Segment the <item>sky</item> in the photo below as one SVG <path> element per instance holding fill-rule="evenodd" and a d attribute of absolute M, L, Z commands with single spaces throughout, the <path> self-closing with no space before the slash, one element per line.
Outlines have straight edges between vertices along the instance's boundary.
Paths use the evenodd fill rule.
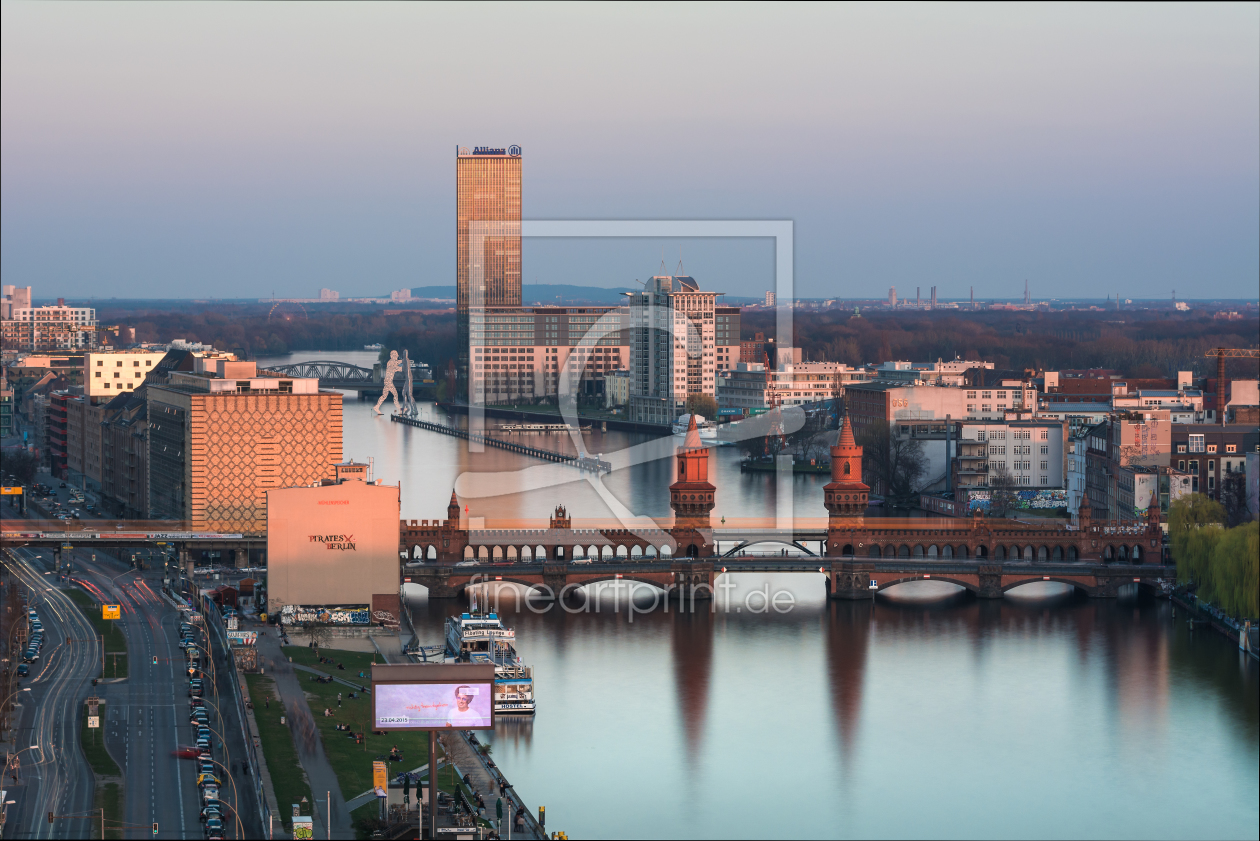
<path fill-rule="evenodd" d="M 3 3 L 0 7 L 0 268 L 4 284 L 32 285 L 36 297 L 313 297 L 325 286 L 349 296 L 454 282 L 455 149 L 459 145 L 522 146 L 526 219 L 697 219 L 792 220 L 794 290 L 803 297 L 879 297 L 937 286 L 940 299 L 1020 297 L 1027 279 L 1035 297 L 1257 297 L 1260 267 L 1260 4 L 919 5 L 231 3 Z M 751 297 L 775 286 L 772 240 L 533 240 L 523 246 L 523 281 L 626 287 L 682 260 L 703 287 Z"/>

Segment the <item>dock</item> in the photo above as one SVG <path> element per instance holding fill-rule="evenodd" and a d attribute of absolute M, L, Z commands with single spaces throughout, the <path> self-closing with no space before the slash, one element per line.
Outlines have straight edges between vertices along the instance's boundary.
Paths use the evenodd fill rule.
<path fill-rule="evenodd" d="M 516 424 L 506 424 L 499 427 L 499 431 L 506 432 L 560 433 L 577 431 L 590 432 L 590 426 L 578 427 L 563 423 L 518 423 Z"/>
<path fill-rule="evenodd" d="M 463 439 L 542 460 L 574 466 L 580 470 L 598 473 L 612 472 L 612 463 L 590 456 L 576 456 L 508 441 L 477 433 L 471 433 L 466 429 L 445 425 L 395 413 L 390 415 L 391 421 Z"/>

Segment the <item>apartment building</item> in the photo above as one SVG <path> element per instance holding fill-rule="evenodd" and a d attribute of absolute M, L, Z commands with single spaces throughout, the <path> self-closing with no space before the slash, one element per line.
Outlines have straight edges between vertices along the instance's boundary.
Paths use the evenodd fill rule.
<path fill-rule="evenodd" d="M 95 400 L 111 400 L 123 391 L 131 391 L 141 386 L 146 378 L 166 355 L 165 349 L 139 348 L 123 350 L 88 351 L 83 358 L 83 383 L 86 397 Z"/>
<path fill-rule="evenodd" d="M 58 299 L 57 304 L 35 307 L 30 304 L 30 288 L 26 287 L 24 293 L 18 294 L 16 290 L 5 298 L 9 301 L 4 308 L 8 315 L 0 323 L 0 336 L 4 350 L 36 352 L 62 351 L 96 347 L 97 337 L 96 313 L 94 308 L 72 307 L 65 305 L 64 299 Z"/>
<path fill-rule="evenodd" d="M 1172 451 L 1170 458 L 1177 470 L 1190 475 L 1192 492 L 1203 493 L 1218 501 L 1221 483 L 1227 474 L 1246 470 L 1248 453 L 1260 453 L 1260 429 L 1253 425 L 1243 424 L 1173 424 L 1170 436 Z"/>

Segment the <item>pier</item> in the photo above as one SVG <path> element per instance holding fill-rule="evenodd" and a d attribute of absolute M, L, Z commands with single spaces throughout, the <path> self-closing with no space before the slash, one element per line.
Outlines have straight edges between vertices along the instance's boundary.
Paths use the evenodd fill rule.
<path fill-rule="evenodd" d="M 547 461 L 571 465 L 581 470 L 602 473 L 611 472 L 613 466 L 609 462 L 588 456 L 575 456 L 495 438 L 479 433 L 470 433 L 468 430 L 397 414 L 391 414 L 392 421 L 460 438 L 485 445 Z"/>

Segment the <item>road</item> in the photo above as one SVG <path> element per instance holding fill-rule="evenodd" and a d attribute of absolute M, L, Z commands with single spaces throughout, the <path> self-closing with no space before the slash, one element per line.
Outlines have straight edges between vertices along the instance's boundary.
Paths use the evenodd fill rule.
<path fill-rule="evenodd" d="M 33 600 L 45 628 L 45 643 L 38 667 L 24 683 L 32 689 L 16 717 L 19 783 L 13 790 L 14 805 L 10 807 L 8 837 L 49 838 L 89 838 L 89 820 L 85 818 L 60 820 L 50 825 L 45 817 L 50 812 L 61 815 L 87 815 L 92 808 L 94 788 L 91 772 L 79 744 L 79 711 L 90 687 L 90 681 L 100 670 L 100 656 L 93 628 L 66 595 L 50 585 L 51 578 L 27 550 L 6 551 L 6 561 L 14 576 L 36 594 Z"/>
<path fill-rule="evenodd" d="M 187 692 L 186 656 L 178 644 L 182 614 L 161 592 L 161 571 L 136 570 L 103 552 L 77 549 L 62 553 L 61 562 L 70 564 L 72 581 L 98 600 L 121 605 L 120 625 L 128 642 L 129 678 L 92 687 L 91 678 L 100 674 L 101 651 L 93 628 L 70 598 L 53 587 L 52 552 L 17 548 L 11 552 L 15 574 L 39 593 L 46 638 L 41 666 L 26 683 L 34 695 L 19 715 L 22 743 L 56 747 L 36 766 L 37 748 L 20 754 L 24 784 L 9 812 L 9 837 L 83 838 L 91 833 L 88 819 L 45 820 L 48 810 L 60 815 L 89 814 L 93 805 L 94 780 L 80 748 L 78 728 L 84 699 L 93 691 L 107 702 L 103 731 L 109 751 L 122 769 L 125 786 L 124 838 L 203 838 L 194 761 L 175 757 L 175 749 L 195 743 Z M 260 806 L 243 763 L 246 753 L 235 688 L 222 655 L 221 640 L 213 647 L 202 630 L 197 643 L 220 652 L 218 657 L 203 657 L 215 761 L 220 764 L 221 800 L 232 810 L 240 811 L 224 822 L 228 838 L 263 838 Z M 151 834 L 152 823 L 159 824 L 158 835 Z"/>
<path fill-rule="evenodd" d="M 98 552 L 96 561 L 76 560 L 77 578 L 98 598 L 109 596 L 121 606 L 122 625 L 128 641 L 130 674 L 126 684 L 107 684 L 103 694 L 110 701 L 106 735 L 111 752 L 124 767 L 127 789 L 126 822 L 139 828 L 129 829 L 125 837 L 152 838 L 150 824 L 159 823 L 159 838 L 201 838 L 195 762 L 172 755 L 177 748 L 195 743 L 187 690 L 186 655 L 179 647 L 181 614 L 161 592 L 161 572 L 139 572 Z M 239 818 L 225 821 L 228 838 L 262 838 L 260 811 L 240 765 L 245 752 L 242 732 L 228 669 L 222 656 L 208 657 L 203 653 L 206 695 L 219 778 L 223 781 L 220 797 L 231 810 L 239 810 Z M 197 631 L 197 642 L 204 650 L 212 648 L 204 630 Z"/>

